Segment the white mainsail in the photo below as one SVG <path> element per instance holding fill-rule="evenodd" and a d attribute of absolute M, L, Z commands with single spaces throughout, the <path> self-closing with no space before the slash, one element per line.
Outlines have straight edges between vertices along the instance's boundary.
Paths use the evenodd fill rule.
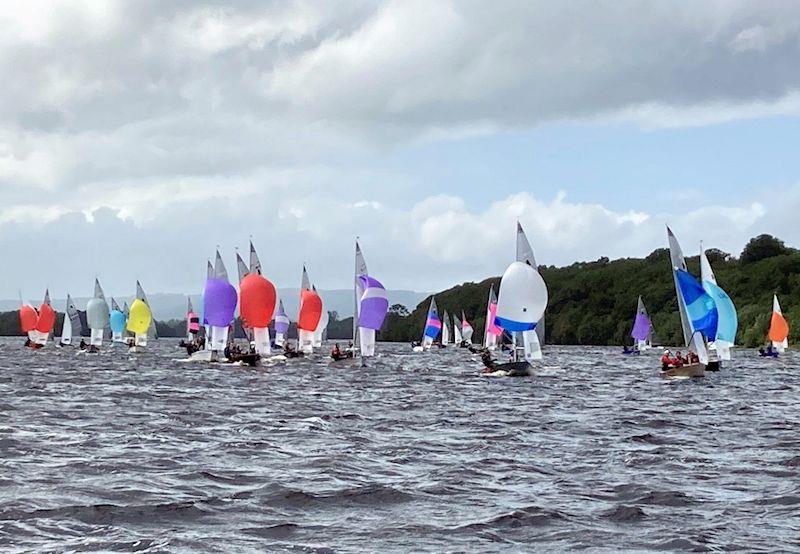
<path fill-rule="evenodd" d="M 77 330 L 79 334 L 81 330 L 81 326 L 79 314 L 69 294 L 67 294 L 66 304 L 60 342 L 61 344 L 68 345 L 72 344 L 73 333 Z"/>
<path fill-rule="evenodd" d="M 467 320 L 464 310 L 462 310 L 462 315 L 460 324 L 463 341 L 469 344 L 472 344 L 472 337 L 474 333 L 474 329 Z"/>
<path fill-rule="evenodd" d="M 538 272 L 538 266 L 536 262 L 532 248 L 526 234 L 519 221 L 517 223 L 516 252 L 516 260 L 531 266 Z M 541 319 L 536 323 L 537 345 L 539 347 L 545 343 L 545 323 L 543 314 Z"/>
<path fill-rule="evenodd" d="M 353 332 L 352 330 L 354 356 L 360 348 L 359 328 L 358 323 L 360 312 L 360 301 L 364 291 L 361 281 L 358 276 L 364 275 L 368 275 L 368 268 L 357 238 L 355 244 L 354 291 Z"/>
<path fill-rule="evenodd" d="M 442 327 L 441 334 L 442 332 L 441 344 L 444 346 L 449 344 L 450 342 L 449 316 L 447 310 L 445 310 L 442 319 Z"/>
<path fill-rule="evenodd" d="M 456 345 L 460 345 L 464 339 L 460 328 L 461 324 L 456 315 L 453 315 L 452 317 L 454 337 L 454 342 Z"/>

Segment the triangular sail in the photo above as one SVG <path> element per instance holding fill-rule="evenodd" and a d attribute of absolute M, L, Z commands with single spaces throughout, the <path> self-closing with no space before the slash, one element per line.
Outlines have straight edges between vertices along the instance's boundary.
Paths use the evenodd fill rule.
<path fill-rule="evenodd" d="M 461 329 L 461 323 L 458 319 L 455 313 L 452 317 L 453 329 L 454 339 L 454 343 L 459 346 L 463 341 L 463 337 Z"/>
<path fill-rule="evenodd" d="M 438 311 L 434 297 L 432 297 L 426 319 L 426 321 L 423 333 L 422 343 L 423 349 L 429 349 L 435 339 L 441 330 L 442 326 L 441 318 L 439 318 Z"/>
<path fill-rule="evenodd" d="M 215 256 L 215 260 L 213 270 L 213 274 L 214 278 L 227 282 L 229 281 L 228 273 L 220 254 L 219 250 L 217 250 Z"/>
<path fill-rule="evenodd" d="M 691 325 L 688 319 L 685 302 L 680 292 L 680 287 L 677 275 L 678 270 L 687 271 L 687 268 L 682 250 L 675 236 L 669 227 L 667 227 L 668 240 L 670 255 L 671 266 L 673 271 L 673 277 L 676 293 L 685 345 L 690 343 L 693 332 Z"/>
<path fill-rule="evenodd" d="M 637 341 L 639 349 L 643 349 L 646 347 L 648 338 L 651 333 L 651 323 L 641 296 L 638 296 L 637 309 L 633 327 L 631 331 L 631 337 Z"/>
<path fill-rule="evenodd" d="M 774 348 L 781 352 L 785 351 L 788 346 L 789 327 L 787 322 L 782 313 L 781 307 L 778 300 L 777 295 L 773 295 L 773 309 L 768 336 Z"/>
<path fill-rule="evenodd" d="M 249 268 L 240 255 L 238 251 L 236 253 L 237 271 L 238 269 L 239 282 L 241 285 L 241 282 L 244 278 L 249 272 Z"/>
<path fill-rule="evenodd" d="M 487 301 L 487 308 L 485 320 L 484 339 L 484 347 L 490 350 L 496 349 L 500 335 L 502 337 L 502 329 L 497 326 L 495 321 L 496 317 L 497 298 L 494 290 L 494 286 L 491 285 Z"/>
<path fill-rule="evenodd" d="M 362 285 L 361 276 L 368 276 L 368 272 L 367 265 L 359 244 L 357 239 L 355 245 L 355 258 L 354 281 L 354 296 L 353 329 L 352 333 L 353 341 L 353 349 L 357 348 L 359 343 L 358 332 L 358 324 L 360 305 L 360 300 L 364 292 Z"/>
<path fill-rule="evenodd" d="M 516 255 L 516 261 L 524 263 L 530 266 L 538 272 L 538 268 L 531 245 L 524 230 L 519 222 L 517 222 Z M 536 330 L 538 338 L 538 346 L 544 345 L 545 340 L 545 330 L 544 313 L 541 318 L 537 323 Z"/>
<path fill-rule="evenodd" d="M 738 326 L 738 319 L 735 306 L 726 292 L 718 285 L 712 268 L 701 242 L 700 260 L 701 270 L 701 279 L 703 288 L 713 300 L 717 310 L 717 324 L 714 345 L 720 359 L 730 360 L 730 348 L 734 345 Z"/>
<path fill-rule="evenodd" d="M 278 309 L 274 317 L 274 324 L 276 336 L 275 337 L 275 344 L 282 347 L 284 345 L 290 324 L 289 318 L 285 311 L 282 300 L 278 300 Z"/>
<path fill-rule="evenodd" d="M 299 348 L 306 353 L 313 353 L 314 333 L 322 317 L 322 301 L 320 297 L 312 288 L 306 267 L 304 264 L 302 275 L 300 297 L 300 306 L 297 325 L 298 331 Z"/>
<path fill-rule="evenodd" d="M 249 273 L 255 273 L 261 275 L 262 273 L 262 268 L 261 263 L 258 256 L 253 244 L 252 240 L 250 241 L 249 262 Z"/>
<path fill-rule="evenodd" d="M 514 358 L 518 360 L 517 348 L 522 344 L 525 360 L 541 359 L 541 345 L 537 335 L 534 331 L 546 308 L 548 301 L 548 293 L 546 285 L 541 277 L 531 264 L 520 261 L 514 261 L 506 270 L 501 279 L 495 320 L 502 328 L 511 333 L 515 345 Z M 516 337 L 521 334 L 521 341 Z"/>
<path fill-rule="evenodd" d="M 462 309 L 461 322 L 461 330 L 462 340 L 470 344 L 472 343 L 472 337 L 474 333 L 474 329 L 467 319 L 464 311 Z"/>
<path fill-rule="evenodd" d="M 136 297 L 144 302 L 147 306 L 151 313 L 151 316 L 149 328 L 147 332 L 147 336 L 158 339 L 157 330 L 155 320 L 152 316 L 152 308 L 142 287 L 139 281 L 137 279 L 136 284 Z"/>

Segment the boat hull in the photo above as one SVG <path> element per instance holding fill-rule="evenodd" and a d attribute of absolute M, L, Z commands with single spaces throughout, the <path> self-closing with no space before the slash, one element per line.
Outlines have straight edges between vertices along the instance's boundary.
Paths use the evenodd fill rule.
<path fill-rule="evenodd" d="M 491 371 L 486 371 L 483 375 L 490 376 L 499 376 L 516 377 L 531 376 L 532 365 L 526 361 L 519 361 L 517 362 L 512 362 L 500 364 L 494 364 L 491 369 Z"/>
<path fill-rule="evenodd" d="M 661 376 L 666 378 L 675 377 L 693 378 L 700 377 L 704 377 L 705 373 L 705 366 L 702 364 L 690 364 L 679 367 L 671 368 L 661 372 Z"/>

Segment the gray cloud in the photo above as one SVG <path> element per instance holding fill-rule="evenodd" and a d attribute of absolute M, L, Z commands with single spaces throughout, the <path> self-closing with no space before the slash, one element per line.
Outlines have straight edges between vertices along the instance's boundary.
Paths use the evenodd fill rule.
<path fill-rule="evenodd" d="M 651 222 L 670 214 L 651 214 L 646 222 L 596 206 L 530 197 L 501 199 L 485 213 L 470 211 L 456 200 L 426 199 L 405 176 L 375 172 L 373 162 L 387 151 L 417 141 L 527 127 L 554 120 L 621 119 L 644 125 L 693 125 L 766 114 L 800 113 L 798 57 L 800 4 L 785 2 L 437 2 L 406 0 L 391 2 L 143 2 L 33 2 L 0 8 L 0 188 L 0 243 L 11 262 L 3 266 L 0 293 L 11 297 L 18 287 L 39 289 L 49 283 L 87 294 L 95 272 L 122 294 L 135 277 L 157 284 L 149 290 L 197 290 L 213 246 L 220 242 L 232 264 L 232 248 L 253 233 L 272 276 L 281 286 L 293 286 L 303 260 L 326 288 L 347 286 L 353 235 L 362 234 L 373 266 L 387 268 L 389 286 L 422 290 L 502 271 L 503 226 L 520 217 L 534 227 L 551 215 L 550 227 L 537 228 L 545 263 L 608 255 L 643 254 L 662 241 L 661 228 Z M 750 206 L 720 207 L 720 217 L 735 217 L 740 231 L 719 238 L 730 249 L 769 221 Z M 578 213 L 587 223 L 562 236 L 556 231 L 573 223 Z M 452 232 L 470 234 L 463 248 L 447 240 Z"/>

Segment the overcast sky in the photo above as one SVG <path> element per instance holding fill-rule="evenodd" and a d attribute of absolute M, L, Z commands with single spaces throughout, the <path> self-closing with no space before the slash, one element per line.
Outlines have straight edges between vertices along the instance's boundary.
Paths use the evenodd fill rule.
<path fill-rule="evenodd" d="M 737 254 L 750 236 L 768 231 L 800 247 L 800 3 L 787 1 L 541 2 L 402 0 L 395 2 L 231 2 L 155 1 L 49 2 L 29 0 L 0 5 L 0 297 L 39 298 L 46 284 L 57 294 L 89 295 L 96 274 L 110 294 L 132 294 L 136 277 L 149 292 L 197 292 L 203 287 L 206 260 L 219 244 L 233 275 L 235 246 L 245 249 L 252 234 L 268 277 L 280 286 L 298 286 L 303 261 L 319 288 L 347 288 L 352 281 L 352 242 L 360 234 L 371 273 L 393 289 L 433 290 L 502 273 L 513 255 L 515 220 L 523 221 L 540 263 L 560 265 L 601 257 L 641 256 L 667 244 L 663 224 L 670 223 L 687 253 L 695 253 L 699 240 Z"/>

